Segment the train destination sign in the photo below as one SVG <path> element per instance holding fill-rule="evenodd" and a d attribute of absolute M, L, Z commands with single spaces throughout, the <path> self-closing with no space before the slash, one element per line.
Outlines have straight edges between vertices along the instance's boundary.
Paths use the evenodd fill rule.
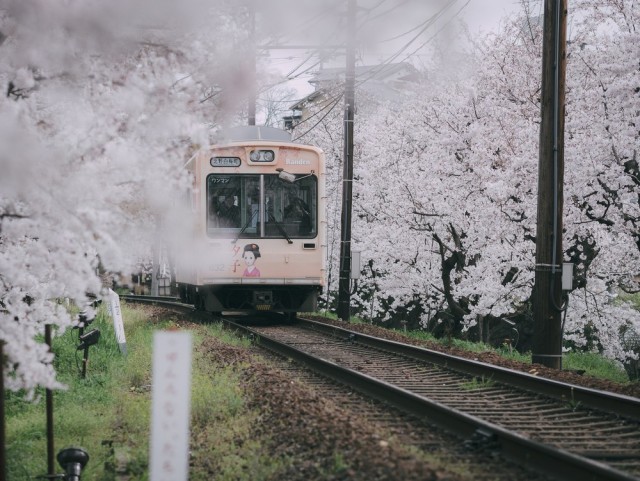
<path fill-rule="evenodd" d="M 239 167 L 241 163 L 241 159 L 237 157 L 211 157 L 210 162 L 211 166 L 216 167 Z"/>

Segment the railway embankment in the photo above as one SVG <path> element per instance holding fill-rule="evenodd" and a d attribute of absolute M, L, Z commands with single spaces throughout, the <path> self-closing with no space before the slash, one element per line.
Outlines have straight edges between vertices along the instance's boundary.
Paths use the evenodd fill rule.
<path fill-rule="evenodd" d="M 528 373 L 534 375 L 589 388 L 612 392 L 640 398 L 640 382 L 632 382 L 622 383 L 615 381 L 596 377 L 570 370 L 556 370 L 537 364 L 526 363 L 503 356 L 493 350 L 473 351 L 454 346 L 428 340 L 421 340 L 398 331 L 364 323 L 349 323 L 317 316 L 308 316 L 310 319 L 354 331 L 373 336 L 413 345 L 458 356 Z"/>
<path fill-rule="evenodd" d="M 127 481 L 144 478 L 148 470 L 147 459 L 151 394 L 150 349 L 153 330 L 170 328 L 190 330 L 194 336 L 194 349 L 189 479 L 252 480 L 256 479 L 319 480 L 427 480 L 546 479 L 523 471 L 521 467 L 508 465 L 489 451 L 471 449 L 458 439 L 416 419 L 362 397 L 347 386 L 331 387 L 288 360 L 265 353 L 247 339 L 221 328 L 220 324 L 207 322 L 199 314 L 179 313 L 161 307 L 125 306 L 129 311 L 125 317 L 129 355 L 125 358 L 119 355 L 117 344 L 109 341 L 109 323 L 102 324 L 103 341 L 93 348 L 86 380 L 80 379 L 74 362 L 73 331 L 58 340 L 71 346 L 53 346 L 61 353 L 56 362 L 69 388 L 63 393 L 56 393 L 56 446 L 82 441 L 92 457 L 83 479 Z M 23 404 L 12 398 L 9 415 L 9 454 L 12 479 L 30 479 L 45 472 L 43 405 Z M 424 341 L 412 340 L 403 334 L 369 325 L 350 324 L 348 329 L 404 342 L 425 345 Z M 576 378 L 575 383 L 605 389 L 606 381 L 565 373 Z M 491 362 L 496 353 L 455 353 Z M 634 395 L 634 386 L 610 384 L 612 391 Z M 522 364 L 521 369 L 529 372 L 540 368 Z M 497 364 L 504 362 L 514 369 L 513 361 L 495 360 Z M 324 320 L 344 327 L 344 323 Z M 537 375 L 546 375 L 543 367 Z"/>

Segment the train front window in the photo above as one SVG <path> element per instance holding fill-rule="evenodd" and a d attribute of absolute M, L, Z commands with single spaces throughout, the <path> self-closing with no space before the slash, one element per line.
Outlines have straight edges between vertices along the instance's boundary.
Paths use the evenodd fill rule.
<path fill-rule="evenodd" d="M 317 178 L 312 175 L 296 175 L 297 180 L 293 183 L 288 183 L 279 178 L 277 174 L 255 175 L 224 175 L 212 174 L 207 177 L 207 232 L 209 236 L 216 237 L 263 238 L 314 238 L 317 234 Z"/>
<path fill-rule="evenodd" d="M 209 175 L 207 179 L 207 233 L 212 236 L 235 236 L 246 223 L 247 225 L 246 232 L 255 235 L 256 231 L 259 207 L 259 176 L 221 175 Z"/>

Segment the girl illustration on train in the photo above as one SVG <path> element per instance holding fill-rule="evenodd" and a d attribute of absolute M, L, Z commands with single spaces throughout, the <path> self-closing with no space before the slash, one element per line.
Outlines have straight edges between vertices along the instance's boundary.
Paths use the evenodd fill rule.
<path fill-rule="evenodd" d="M 243 254 L 243 258 L 246 264 L 246 267 L 243 273 L 243 277 L 260 277 L 260 273 L 259 269 L 255 265 L 256 259 L 261 256 L 258 244 L 247 244 L 244 248 Z"/>

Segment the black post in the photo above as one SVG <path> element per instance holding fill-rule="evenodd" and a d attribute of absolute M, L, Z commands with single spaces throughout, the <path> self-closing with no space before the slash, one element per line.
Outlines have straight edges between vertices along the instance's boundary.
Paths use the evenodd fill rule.
<path fill-rule="evenodd" d="M 249 0 L 249 21 L 250 45 L 251 53 L 249 61 L 249 81 L 250 83 L 249 88 L 248 113 L 248 126 L 256 126 L 256 51 L 255 28 L 255 0 Z"/>
<path fill-rule="evenodd" d="M 4 399 L 5 395 L 4 382 L 4 356 L 3 351 L 4 341 L 0 340 L 0 481 L 6 481 L 7 470 L 6 455 L 6 444 L 5 427 L 6 417 Z"/>
<path fill-rule="evenodd" d="M 349 0 L 347 15 L 347 37 L 346 60 L 345 93 L 344 136 L 343 181 L 340 263 L 337 316 L 341 319 L 348 322 L 350 318 L 350 307 L 351 233 L 353 162 L 353 143 L 355 99 L 355 46 L 356 24 L 356 0 Z"/>
<path fill-rule="evenodd" d="M 55 467 L 54 440 L 53 409 L 53 395 L 52 390 L 46 388 L 46 424 L 47 446 L 47 473 L 52 476 L 56 474 Z M 49 350 L 52 351 L 52 326 L 48 323 L 45 327 L 45 343 L 49 346 Z"/>
<path fill-rule="evenodd" d="M 88 363 L 89 348 L 88 346 L 84 348 L 83 352 L 82 371 L 81 378 L 84 379 L 86 378 L 87 367 Z"/>
<path fill-rule="evenodd" d="M 566 58 L 566 30 L 567 0 L 545 0 L 542 72 L 541 120 L 539 154 L 539 170 L 537 220 L 535 284 L 533 294 L 534 328 L 532 361 L 553 368 L 560 369 L 562 365 L 561 312 L 562 299 L 561 282 L 561 266 L 563 258 L 562 239 L 563 224 L 562 219 L 563 201 L 564 151 L 564 102 Z"/>

